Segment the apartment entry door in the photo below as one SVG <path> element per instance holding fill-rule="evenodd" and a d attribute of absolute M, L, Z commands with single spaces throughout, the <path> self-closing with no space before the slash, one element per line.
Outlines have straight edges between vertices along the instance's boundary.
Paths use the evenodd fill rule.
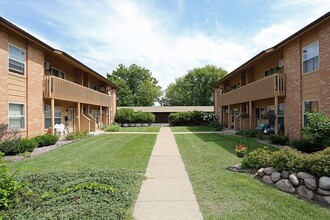
<path fill-rule="evenodd" d="M 68 132 L 70 133 L 74 131 L 74 125 L 75 113 L 75 109 L 73 108 L 68 108 L 67 116 L 68 118 Z"/>

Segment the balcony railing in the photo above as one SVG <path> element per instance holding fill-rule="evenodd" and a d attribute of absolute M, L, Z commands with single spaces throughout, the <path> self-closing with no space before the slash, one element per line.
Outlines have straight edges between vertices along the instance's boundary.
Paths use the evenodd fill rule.
<path fill-rule="evenodd" d="M 44 76 L 44 98 L 52 98 L 56 99 L 82 103 L 103 106 L 111 106 L 111 96 L 88 88 L 66 80 L 53 76 Z"/>
<path fill-rule="evenodd" d="M 280 96 L 285 96 L 285 79 L 283 74 L 275 74 L 273 75 L 254 82 L 248 84 L 241 87 L 222 94 L 218 96 L 218 102 L 220 106 L 224 106 L 229 105 L 246 102 L 258 100 Z"/>

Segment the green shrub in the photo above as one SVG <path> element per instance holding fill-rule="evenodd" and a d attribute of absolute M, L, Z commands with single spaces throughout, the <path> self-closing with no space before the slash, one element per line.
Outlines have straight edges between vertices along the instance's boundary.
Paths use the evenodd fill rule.
<path fill-rule="evenodd" d="M 104 128 L 102 129 L 108 132 L 117 132 L 121 129 L 120 128 L 119 124 L 115 123 L 113 123 L 113 124 L 102 127 Z"/>
<path fill-rule="evenodd" d="M 270 140 L 272 144 L 282 145 L 286 145 L 287 144 L 289 140 L 287 136 L 281 135 L 280 135 L 273 134 L 269 136 L 269 140 Z"/>
<path fill-rule="evenodd" d="M 307 171 L 306 168 L 306 159 L 305 155 L 298 151 L 289 147 L 285 147 L 281 149 L 281 150 L 273 152 L 271 158 L 271 166 L 275 168 L 280 172 L 284 170 L 295 171 Z"/>
<path fill-rule="evenodd" d="M 66 137 L 65 136 L 66 140 L 73 140 L 85 138 L 87 135 L 87 131 L 77 131 L 75 132 L 69 133 Z"/>
<path fill-rule="evenodd" d="M 306 134 L 311 141 L 320 145 L 320 148 L 325 146 L 325 142 L 328 142 L 330 138 L 330 117 L 325 114 L 325 113 L 321 112 L 319 113 L 307 113 L 307 124 L 303 129 L 303 133 Z"/>
<path fill-rule="evenodd" d="M 24 151 L 32 152 L 34 149 L 38 147 L 38 143 L 36 142 L 34 138 L 23 138 L 25 139 L 21 139 L 20 145 L 23 146 L 24 150 L 25 149 Z"/>
<path fill-rule="evenodd" d="M 183 112 L 171 113 L 168 118 L 171 126 L 194 126 L 201 125 L 207 121 L 204 121 L 204 113 L 200 111 L 190 111 L 188 112 Z"/>
<path fill-rule="evenodd" d="M 0 151 L 0 211 L 4 209 L 6 209 L 13 205 L 14 203 L 18 202 L 21 195 L 22 189 L 22 184 L 14 179 L 14 178 L 13 174 L 10 174 L 10 171 L 7 166 L 6 162 L 2 159 L 3 155 Z M 1 215 L 0 218 L 1 220 Z"/>
<path fill-rule="evenodd" d="M 242 136 L 250 138 L 254 138 L 258 136 L 260 132 L 258 130 L 254 129 L 244 129 L 246 130 L 242 130 L 238 132 L 238 135 L 242 135 Z"/>
<path fill-rule="evenodd" d="M 53 145 L 58 141 L 59 137 L 57 135 L 53 134 L 42 134 L 44 135 L 39 135 L 34 137 L 34 139 L 37 143 L 39 148 L 40 147 Z"/>
<path fill-rule="evenodd" d="M 119 109 L 116 114 L 115 119 L 116 122 L 122 125 L 127 124 L 132 125 L 130 124 L 136 125 L 137 123 L 142 124 L 147 123 L 145 124 L 149 124 L 149 125 L 155 121 L 155 116 L 153 113 L 147 112 L 138 111 L 136 112 L 131 108 L 121 108 L 123 109 Z"/>
<path fill-rule="evenodd" d="M 291 146 L 296 149 L 303 152 L 307 153 L 311 153 L 319 151 L 324 149 L 326 147 L 320 146 L 320 144 L 316 142 L 315 142 L 310 139 L 296 139 L 291 142 Z"/>
<path fill-rule="evenodd" d="M 223 125 L 218 121 L 210 121 L 209 124 L 210 128 L 211 128 L 217 131 L 221 131 L 223 129 Z"/>
<path fill-rule="evenodd" d="M 330 174 L 330 147 L 329 147 L 325 149 L 325 150 L 314 153 L 315 154 L 308 155 L 306 165 L 307 169 L 308 167 L 309 172 L 317 176 L 318 177 L 325 176 L 329 176 Z"/>
<path fill-rule="evenodd" d="M 5 211 L 5 219 L 129 219 L 131 212 L 131 208 L 139 191 L 143 176 L 135 171 L 119 170 L 85 170 L 82 172 L 64 172 L 40 173 L 21 176 L 18 177 L 21 182 L 28 182 L 30 188 L 34 193 L 28 197 L 26 197 L 19 203 Z"/>
<path fill-rule="evenodd" d="M 253 151 L 248 153 L 243 159 L 242 164 L 243 167 L 249 168 L 253 168 L 258 169 L 263 167 L 267 167 L 271 165 L 271 153 L 266 147 L 264 148 L 259 148 Z"/>
<path fill-rule="evenodd" d="M 1 143 L 0 144 L 0 151 L 4 153 L 6 155 L 14 155 L 25 152 L 25 150 L 21 145 L 21 138 L 15 138 L 7 140 L 6 140 Z"/>

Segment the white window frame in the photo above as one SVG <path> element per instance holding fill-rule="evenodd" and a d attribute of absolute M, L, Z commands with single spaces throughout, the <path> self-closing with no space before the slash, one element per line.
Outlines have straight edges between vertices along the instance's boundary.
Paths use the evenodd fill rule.
<path fill-rule="evenodd" d="M 317 112 L 320 112 L 320 101 L 319 99 L 316 99 L 312 100 L 303 100 L 302 105 L 303 105 L 302 108 L 303 112 L 302 113 L 303 117 L 302 118 L 302 124 L 304 128 L 305 125 L 305 118 L 306 114 L 305 109 L 305 102 L 318 102 L 318 107 Z"/>
<path fill-rule="evenodd" d="M 12 44 L 8 44 L 8 71 L 13 74 L 16 74 L 20 76 L 25 76 L 26 74 L 26 53 L 25 49 L 23 49 Z M 22 51 L 24 53 L 23 57 L 24 55 L 24 62 L 22 62 L 16 59 L 10 57 L 10 47 L 13 47 L 17 49 Z M 12 60 L 19 63 L 23 64 L 23 71 L 22 73 L 18 71 L 15 71 L 15 69 L 11 69 L 10 66 L 10 60 Z"/>
<path fill-rule="evenodd" d="M 24 118 L 24 124 L 22 128 L 14 128 L 12 129 L 25 130 L 26 128 L 26 107 L 25 103 L 21 103 L 11 102 L 9 103 L 8 104 L 8 127 L 11 128 L 13 128 L 10 125 L 10 118 Z M 18 115 L 20 116 L 14 115 L 10 115 L 10 105 L 22 105 L 23 107 L 23 115 Z"/>
<path fill-rule="evenodd" d="M 59 69 L 55 68 L 52 67 L 51 70 L 51 75 L 62 79 L 65 79 L 65 72 Z M 63 76 L 64 77 L 57 76 L 53 74 L 54 69 L 55 70 L 59 72 L 57 73 L 61 73 Z"/>
<path fill-rule="evenodd" d="M 320 60 L 319 47 L 320 49 L 319 45 L 319 41 L 317 41 L 315 42 L 310 44 L 302 49 L 302 72 L 303 74 L 310 73 L 316 71 L 318 71 L 320 67 Z M 304 54 L 305 52 L 303 51 L 307 51 L 308 48 L 313 46 L 313 45 L 317 44 L 318 46 L 318 53 L 317 55 L 312 57 L 308 59 L 304 59 Z M 316 58 L 314 57 L 318 57 L 317 62 L 317 68 L 309 71 L 304 72 L 304 63 L 308 61 L 309 60 Z"/>
<path fill-rule="evenodd" d="M 62 107 L 60 106 L 55 106 L 54 109 L 54 124 L 58 124 L 55 121 L 59 119 L 62 124 Z M 46 104 L 44 106 L 44 120 L 45 126 L 44 124 L 45 129 L 48 129 L 48 127 L 46 127 L 46 119 L 49 120 L 51 120 L 51 114 L 50 105 Z M 56 109 L 60 109 L 60 116 L 55 116 Z M 46 116 L 46 113 L 49 113 L 49 116 Z M 51 127 L 51 123 L 50 121 L 50 125 Z"/>

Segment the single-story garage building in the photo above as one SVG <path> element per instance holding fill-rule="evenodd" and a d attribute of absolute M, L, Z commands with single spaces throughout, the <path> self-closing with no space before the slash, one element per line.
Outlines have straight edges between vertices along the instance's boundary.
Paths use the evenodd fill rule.
<path fill-rule="evenodd" d="M 152 112 L 155 116 L 155 123 L 168 123 L 168 117 L 170 113 L 183 112 L 194 111 L 213 112 L 214 112 L 214 106 L 148 106 L 146 107 L 117 107 L 117 109 L 124 108 L 131 108 L 135 111 Z"/>

